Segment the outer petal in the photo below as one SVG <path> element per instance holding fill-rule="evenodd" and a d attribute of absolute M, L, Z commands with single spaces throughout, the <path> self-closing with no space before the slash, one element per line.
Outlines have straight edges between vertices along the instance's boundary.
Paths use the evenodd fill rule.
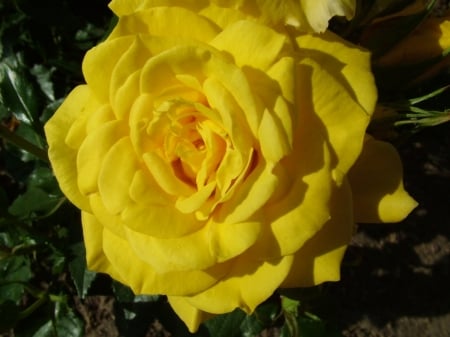
<path fill-rule="evenodd" d="M 349 173 L 349 179 L 353 193 L 355 218 L 357 222 L 377 223 L 380 222 L 397 222 L 402 220 L 417 206 L 417 202 L 413 200 L 404 189 L 402 179 L 402 168 L 401 161 L 394 147 L 385 142 L 375 140 L 368 136 L 365 142 L 363 151 L 354 166 Z"/>
<path fill-rule="evenodd" d="M 109 6 L 114 12 L 117 16 L 122 16 L 129 15 L 139 10 L 160 6 L 182 6 L 187 7 L 193 10 L 205 5 L 206 0 L 112 0 L 109 5 Z"/>
<path fill-rule="evenodd" d="M 106 256 L 103 249 L 103 227 L 92 214 L 86 212 L 82 212 L 83 235 L 86 248 L 86 252 L 87 268 L 94 271 L 108 274 L 115 279 L 122 282 L 127 282 L 126 279 L 123 279 L 113 266 L 110 261 Z"/>
<path fill-rule="evenodd" d="M 104 254 L 110 262 L 115 271 L 112 276 L 119 274 L 119 280 L 124 279 L 136 294 L 161 294 L 183 296 L 201 292 L 215 284 L 218 280 L 223 278 L 230 270 L 230 263 L 216 264 L 211 268 L 203 270 L 184 271 L 180 272 L 157 273 L 153 268 L 142 260 L 134 252 L 127 241 L 117 236 L 104 227 L 102 231 L 103 237 L 103 248 Z M 99 242 L 86 242 L 86 246 L 93 250 L 99 249 L 95 246 Z M 98 222 L 96 226 L 101 226 Z"/>
<path fill-rule="evenodd" d="M 341 187 L 335 189 L 330 203 L 331 213 L 331 218 L 315 236 L 306 242 L 304 246 L 294 254 L 295 258 L 290 273 L 280 287 L 310 287 L 328 281 L 335 281 L 339 280 L 340 274 L 340 265 L 347 246 L 350 240 L 354 230 L 353 214 L 351 194 L 349 185 L 346 181 Z"/>
<path fill-rule="evenodd" d="M 340 81 L 350 95 L 360 104 L 367 114 L 371 115 L 374 110 L 377 97 L 377 92 L 375 83 L 371 68 L 370 53 L 344 40 L 332 32 L 327 32 L 319 36 L 309 34 L 303 35 L 297 38 L 297 43 L 302 49 L 302 53 L 309 55 L 322 67 Z"/>
<path fill-rule="evenodd" d="M 70 129 L 77 119 L 82 114 L 91 112 L 83 110 L 92 98 L 90 89 L 86 86 L 78 86 L 69 95 L 58 110 L 45 126 L 46 137 L 49 145 L 49 157 L 54 171 L 62 191 L 78 208 L 85 210 L 90 210 L 89 202 L 88 198 L 81 193 L 77 183 L 77 176 L 78 174 L 76 164 L 77 151 L 66 144 L 65 140 Z"/>
<path fill-rule="evenodd" d="M 103 125 L 102 125 L 87 136 L 83 143 L 82 143 L 77 155 L 78 183 L 80 190 L 86 195 L 98 191 L 98 177 L 103 159 L 112 146 L 124 135 L 123 127 L 121 123 L 117 121 L 112 121 Z"/>
<path fill-rule="evenodd" d="M 256 260 L 249 255 L 244 254 L 235 260 L 232 269 L 229 274 L 215 285 L 197 295 L 185 298 L 198 309 L 217 314 L 230 312 L 239 307 L 248 313 L 253 312 L 256 307 L 270 296 L 285 278 L 291 268 L 293 257 L 287 256 L 273 260 L 265 261 Z"/>
<path fill-rule="evenodd" d="M 228 260 L 240 254 L 250 247 L 257 240 L 260 229 L 260 222 L 247 222 L 237 223 L 210 223 L 198 231 L 192 233 L 181 237 L 161 239 L 152 237 L 126 228 L 127 237 L 131 247 L 138 255 L 158 272 L 163 273 L 171 271 L 196 270 L 200 270 L 208 268 L 217 263 Z M 170 224 L 163 217 L 159 223 Z M 232 239 L 234 235 L 237 239 Z"/>
<path fill-rule="evenodd" d="M 192 11 L 179 7 L 154 7 L 138 11 L 128 16 L 121 16 L 119 23 L 113 30 L 108 39 L 113 39 L 117 37 L 132 34 L 141 34 L 157 36 L 178 37 L 207 42 L 211 40 L 219 31 L 218 26 L 211 21 L 203 17 Z"/>
<path fill-rule="evenodd" d="M 313 99 L 310 108 L 317 113 L 325 126 L 329 142 L 334 149 L 337 159 L 336 166 L 333 171 L 334 177 L 338 183 L 354 163 L 362 148 L 364 135 L 376 102 L 376 89 L 373 76 L 370 70 L 369 54 L 355 47 L 351 47 L 334 35 L 329 33 L 322 39 L 306 35 L 297 39 L 300 46 L 308 46 L 309 52 L 305 48 L 305 54 L 311 57 L 301 62 L 311 66 L 312 74 L 306 69 L 298 72 L 302 83 L 308 83 L 308 78 L 313 78 L 310 87 L 306 84 L 301 84 L 299 90 L 304 100 Z"/>
<path fill-rule="evenodd" d="M 126 36 L 109 41 L 104 42 L 89 50 L 86 54 L 82 65 L 83 73 L 87 83 L 95 96 L 102 102 L 108 102 L 109 98 L 109 86 L 104 84 L 110 83 L 113 71 L 120 58 L 132 45 L 135 39 L 133 36 Z"/>
<path fill-rule="evenodd" d="M 132 182 L 135 173 L 139 168 L 129 137 L 119 138 L 119 133 L 117 136 L 118 140 L 109 150 L 106 154 L 104 159 L 101 164 L 99 171 L 98 184 L 98 188 L 106 208 L 113 214 L 117 214 L 125 209 L 127 204 L 131 202 L 131 198 L 128 190 Z"/>
<path fill-rule="evenodd" d="M 188 327 L 189 331 L 193 333 L 197 331 L 200 324 L 214 315 L 210 314 L 198 309 L 190 304 L 184 297 L 169 296 L 168 299 L 171 306 L 176 313 L 183 321 L 186 325 Z"/>
<path fill-rule="evenodd" d="M 279 57 L 280 52 L 287 41 L 287 37 L 277 33 L 273 30 L 265 26 L 249 21 L 239 21 L 229 26 L 215 37 L 210 43 L 213 46 L 232 55 L 236 64 L 240 67 L 249 66 L 260 69 L 264 71 L 270 67 Z M 236 43 L 236 36 L 239 36 L 239 43 Z"/>
<path fill-rule="evenodd" d="M 356 0 L 299 0 L 304 14 L 309 25 L 314 32 L 323 32 L 327 29 L 329 20 L 335 16 L 344 16 L 348 19 L 350 19 L 354 16 L 356 4 Z"/>

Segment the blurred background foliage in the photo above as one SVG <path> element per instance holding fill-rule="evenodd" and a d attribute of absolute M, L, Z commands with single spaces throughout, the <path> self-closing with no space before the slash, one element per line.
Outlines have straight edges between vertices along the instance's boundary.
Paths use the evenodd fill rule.
<path fill-rule="evenodd" d="M 89 299 L 95 295 L 105 295 L 114 299 L 110 315 L 115 319 L 115 327 L 105 334 L 109 336 L 142 336 L 163 335 L 170 332 L 174 336 L 190 336 L 182 323 L 171 310 L 163 296 L 134 296 L 128 288 L 103 275 L 98 275 L 86 269 L 79 213 L 63 196 L 53 176 L 47 157 L 43 126 L 72 88 L 82 83 L 81 62 L 86 51 L 103 39 L 116 22 L 107 6 L 108 0 L 6 0 L 0 2 L 0 174 L 0 336 L 35 337 L 59 336 L 72 337 L 88 335 L 91 323 L 86 310 Z M 259 307 L 251 317 L 238 310 L 230 314 L 216 317 L 204 324 L 196 335 L 220 337 L 257 336 L 261 331 L 277 327 L 279 336 L 332 337 L 341 335 L 326 319 L 319 318 L 316 313 L 325 311 L 321 309 L 326 286 L 277 293 Z M 371 128 L 376 131 L 392 128 L 398 134 L 397 122 L 411 130 L 417 129 L 419 119 L 449 114 L 440 107 L 449 105 L 447 94 L 448 72 L 434 77 L 432 82 L 423 82 L 418 85 L 406 86 L 428 69 L 431 63 L 390 68 L 374 67 L 382 104 L 380 123 L 374 123 Z M 358 0 L 358 11 L 354 20 L 349 23 L 337 18 L 331 24 L 332 29 L 349 40 L 372 49 L 375 61 L 419 25 L 430 14 L 434 0 L 423 11 L 389 21 L 389 25 L 377 26 L 376 19 L 399 11 L 412 2 L 407 0 Z M 162 323 L 163 331 L 150 326 L 155 321 Z M 445 50 L 434 63 L 447 56 Z"/>

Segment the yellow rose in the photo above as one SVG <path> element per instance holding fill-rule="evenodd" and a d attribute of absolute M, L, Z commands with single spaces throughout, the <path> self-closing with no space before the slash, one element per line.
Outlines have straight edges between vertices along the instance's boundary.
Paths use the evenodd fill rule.
<path fill-rule="evenodd" d="M 214 21 L 222 23 L 224 18 L 229 19 L 244 15 L 249 18 L 262 22 L 267 23 L 275 27 L 292 26 L 304 32 L 323 32 L 327 29 L 329 20 L 335 16 L 344 16 L 348 19 L 352 19 L 355 13 L 356 0 L 244 0 L 131 0 L 113 0 L 110 6 L 118 15 L 127 15 L 137 10 L 151 6 L 171 5 L 175 6 L 188 7 L 208 16 L 213 13 Z M 230 11 L 224 16 L 224 11 Z M 229 14 L 235 10 L 235 14 Z"/>
<path fill-rule="evenodd" d="M 180 7 L 146 5 L 124 15 L 122 6 L 133 3 L 116 1 L 113 6 L 120 20 L 108 39 L 88 52 L 82 65 L 87 84 L 75 88 L 45 127 L 51 163 L 62 190 L 81 211 L 88 268 L 106 273 L 132 288 L 136 294 L 164 294 L 192 332 L 210 314 L 227 313 L 238 307 L 250 313 L 279 287 L 309 286 L 338 279 L 340 262 L 353 230 L 353 193 L 369 211 L 358 210 L 357 216 L 369 221 L 397 220 L 406 216 L 414 204 L 401 186 L 401 169 L 395 152 L 365 138 L 365 131 L 375 104 L 376 92 L 370 69 L 369 54 L 329 33 L 320 36 L 300 35 L 292 39 L 254 21 L 237 19 L 234 11 L 215 12 L 218 18 Z M 347 173 L 351 167 L 357 189 L 350 188 Z M 364 144 L 371 151 L 358 159 Z M 399 209 L 391 206 L 400 200 L 405 206 Z M 383 183 L 373 185 L 372 177 Z"/>

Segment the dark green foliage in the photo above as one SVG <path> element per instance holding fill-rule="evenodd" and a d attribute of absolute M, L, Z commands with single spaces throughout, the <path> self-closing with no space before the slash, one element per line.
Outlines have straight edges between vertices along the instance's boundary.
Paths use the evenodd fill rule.
<path fill-rule="evenodd" d="M 0 2 L 0 109 L 0 313 L 0 334 L 12 328 L 17 337 L 63 336 L 75 337 L 84 335 L 83 322 L 74 308 L 73 295 L 85 296 L 95 274 L 87 271 L 82 243 L 79 215 L 79 211 L 69 204 L 61 193 L 47 161 L 46 148 L 43 125 L 60 104 L 64 96 L 77 84 L 82 82 L 81 63 L 84 52 L 102 39 L 111 19 L 111 14 L 107 8 L 107 1 L 44 0 L 38 3 L 28 0 Z"/>

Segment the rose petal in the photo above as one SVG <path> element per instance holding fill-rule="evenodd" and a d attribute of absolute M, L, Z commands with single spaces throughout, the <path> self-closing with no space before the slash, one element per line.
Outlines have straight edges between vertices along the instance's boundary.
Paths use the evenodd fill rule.
<path fill-rule="evenodd" d="M 348 20 L 354 16 L 356 4 L 355 0 L 319 0 L 321 1 L 313 0 L 300 0 L 302 10 L 305 16 L 308 23 L 314 32 L 323 32 L 327 29 L 328 25 L 328 21 L 334 16 L 345 16 Z"/>
<path fill-rule="evenodd" d="M 337 281 L 340 277 L 340 267 L 343 256 L 354 231 L 353 211 L 350 187 L 348 183 L 344 182 L 341 187 L 334 190 L 332 198 L 330 202 L 331 216 L 329 221 L 309 240 L 294 254 L 294 261 L 289 274 L 283 282 L 282 287 L 311 287 L 327 281 Z"/>
<path fill-rule="evenodd" d="M 158 185 L 153 178 L 142 171 L 137 171 L 134 177 L 130 189 L 130 196 L 135 202 L 125 209 L 122 214 L 122 219 L 128 227 L 138 232 L 158 238 L 172 238 L 186 235 L 198 230 L 205 224 L 201 221 L 193 214 L 183 214 L 176 210 L 173 205 L 175 198 L 168 196 Z M 162 220 L 166 219 L 165 224 Z"/>
<path fill-rule="evenodd" d="M 181 271 L 183 272 L 172 271 L 167 273 L 158 273 L 138 256 L 125 240 L 115 235 L 105 228 L 103 231 L 103 247 L 105 255 L 110 261 L 114 261 L 114 266 L 117 272 L 121 275 L 120 279 L 124 278 L 133 290 L 135 294 L 161 294 L 182 296 L 200 292 L 212 286 L 228 272 L 230 268 L 230 263 L 215 264 L 212 268 L 204 270 Z"/>
<path fill-rule="evenodd" d="M 306 34 L 302 35 L 297 38 L 297 44 L 303 47 L 301 52 L 307 55 L 310 53 L 315 62 L 320 65 L 333 77 L 340 82 L 344 92 L 350 95 L 364 109 L 367 115 L 371 115 L 374 110 L 377 97 L 377 93 L 373 75 L 371 69 L 370 53 L 348 42 L 331 32 L 328 31 L 320 35 Z M 322 84 L 321 87 L 327 87 Z"/>
<path fill-rule="evenodd" d="M 104 42 L 92 48 L 86 54 L 82 66 L 83 74 L 88 85 L 97 99 L 102 102 L 108 102 L 110 95 L 109 91 L 110 87 L 104 83 L 110 83 L 113 71 L 122 54 L 124 54 L 131 46 L 135 39 L 133 36 L 125 36 Z"/>
<path fill-rule="evenodd" d="M 117 214 L 123 210 L 131 200 L 128 192 L 135 173 L 139 167 L 135 157 L 135 153 L 128 137 L 122 137 L 113 145 L 105 156 L 99 173 L 98 182 L 98 189 L 106 209 L 113 214 Z"/>
<path fill-rule="evenodd" d="M 86 195 L 98 191 L 98 179 L 100 170 L 105 156 L 113 145 L 121 138 L 125 136 L 125 129 L 122 123 L 118 121 L 110 121 L 100 126 L 88 135 L 81 145 L 77 157 L 78 183 L 81 192 Z"/>
<path fill-rule="evenodd" d="M 195 189 L 191 186 L 184 182 L 180 179 L 174 174 L 172 166 L 161 158 L 157 154 L 153 153 L 146 153 L 143 157 L 145 163 L 149 171 L 152 175 L 154 179 L 163 190 L 170 195 L 182 197 L 185 196 L 189 196 L 195 193 Z"/>
<path fill-rule="evenodd" d="M 213 39 L 215 35 L 219 32 L 219 28 L 211 21 L 203 17 L 192 11 L 179 7 L 153 7 L 147 6 L 147 8 L 135 12 L 129 15 L 120 17 L 119 22 L 111 33 L 108 39 L 113 39 L 117 37 L 132 34 L 136 35 L 139 34 L 167 37 L 180 37 L 200 41 L 207 42 Z"/>
<path fill-rule="evenodd" d="M 380 222 L 396 222 L 401 221 L 417 206 L 417 202 L 413 200 L 404 189 L 402 179 L 402 168 L 401 161 L 395 148 L 391 145 L 385 142 L 375 140 L 371 137 L 367 137 L 364 146 L 363 151 L 354 166 L 349 173 L 349 180 L 352 188 L 354 204 L 355 218 L 357 222 L 377 223 Z"/>
<path fill-rule="evenodd" d="M 180 237 L 166 238 L 157 238 L 131 230 L 130 227 L 125 228 L 129 244 L 140 257 L 140 258 L 150 265 L 159 273 L 163 273 L 171 271 L 199 270 L 208 268 L 219 262 L 228 260 L 240 254 L 253 245 L 259 236 L 260 230 L 260 226 L 259 222 L 252 222 L 230 223 L 225 222 L 219 223 L 215 223 L 211 221 L 198 231 Z M 158 223 L 162 226 L 170 225 L 171 214 L 166 212 L 158 212 L 160 218 Z M 238 239 L 226 241 L 234 236 Z M 153 212 L 150 207 L 149 212 Z"/>
<path fill-rule="evenodd" d="M 85 212 L 81 212 L 82 220 L 83 234 L 86 250 L 87 269 L 94 271 L 109 274 L 109 275 L 120 282 L 128 282 L 116 270 L 114 266 L 106 256 L 103 250 L 103 227 L 92 214 Z"/>
<path fill-rule="evenodd" d="M 73 124 L 81 114 L 90 112 L 84 109 L 92 97 L 90 90 L 86 85 L 75 87 L 54 115 L 45 125 L 45 132 L 49 147 L 48 154 L 54 171 L 61 189 L 68 198 L 73 203 L 79 208 L 83 210 L 89 211 L 90 207 L 88 199 L 81 192 L 77 184 L 78 174 L 76 164 L 77 151 L 67 145 L 64 141 Z M 77 139 L 76 143 L 81 143 L 83 139 Z"/>
<path fill-rule="evenodd" d="M 265 204 L 272 196 L 278 185 L 278 178 L 273 172 L 273 165 L 270 163 L 264 163 L 262 162 L 257 164 L 257 166 L 244 181 L 239 183 L 232 197 L 226 203 L 222 204 L 220 209 L 214 215 L 214 219 L 222 223 L 222 221 L 232 223 L 245 221 L 253 216 L 257 212 L 263 208 Z M 263 159 L 256 159 L 257 161 Z"/>
<path fill-rule="evenodd" d="M 191 305 L 185 298 L 174 296 L 169 296 L 168 300 L 172 308 L 176 313 L 182 320 L 186 325 L 191 333 L 193 333 L 197 331 L 200 324 L 212 316 L 212 315 L 198 309 Z"/>
<path fill-rule="evenodd" d="M 90 207 L 91 205 L 92 213 L 97 219 L 97 221 L 114 233 L 116 235 L 123 237 L 125 236 L 125 232 L 123 228 L 123 223 L 120 215 L 115 215 L 109 212 L 106 208 L 101 197 L 100 197 L 99 193 L 94 193 L 89 195 Z"/>
<path fill-rule="evenodd" d="M 301 85 L 301 89 L 300 99 L 304 100 L 305 104 L 312 98 L 311 108 L 315 111 L 323 123 L 328 141 L 334 150 L 336 158 L 336 163 L 333 169 L 333 177 L 339 183 L 343 177 L 354 163 L 361 150 L 364 136 L 364 132 L 368 124 L 370 116 L 361 108 L 347 92 L 341 82 L 327 72 L 328 66 L 324 69 L 313 61 L 309 59 L 301 62 L 310 66 L 313 70 L 312 74 L 309 74 L 308 68 L 302 66 L 298 76 L 300 83 L 308 83 L 308 78 L 312 78 L 311 87 Z"/>
<path fill-rule="evenodd" d="M 243 254 L 239 258 L 235 260 L 232 268 L 228 275 L 213 286 L 197 295 L 186 297 L 187 301 L 200 310 L 212 313 L 219 314 L 230 312 L 239 307 L 248 313 L 253 312 L 257 306 L 273 294 L 273 293 L 287 275 L 291 267 L 293 260 L 293 256 L 286 256 L 278 259 L 266 261 L 255 260 Z"/>
<path fill-rule="evenodd" d="M 251 21 L 246 21 L 242 20 L 230 25 L 224 30 L 215 36 L 209 44 L 220 50 L 230 54 L 233 58 L 236 65 L 241 68 L 247 66 L 265 71 L 278 59 L 281 52 L 286 43 L 287 37 L 274 31 L 268 27 L 256 23 Z M 236 43 L 236 37 L 239 37 L 239 43 Z"/>

